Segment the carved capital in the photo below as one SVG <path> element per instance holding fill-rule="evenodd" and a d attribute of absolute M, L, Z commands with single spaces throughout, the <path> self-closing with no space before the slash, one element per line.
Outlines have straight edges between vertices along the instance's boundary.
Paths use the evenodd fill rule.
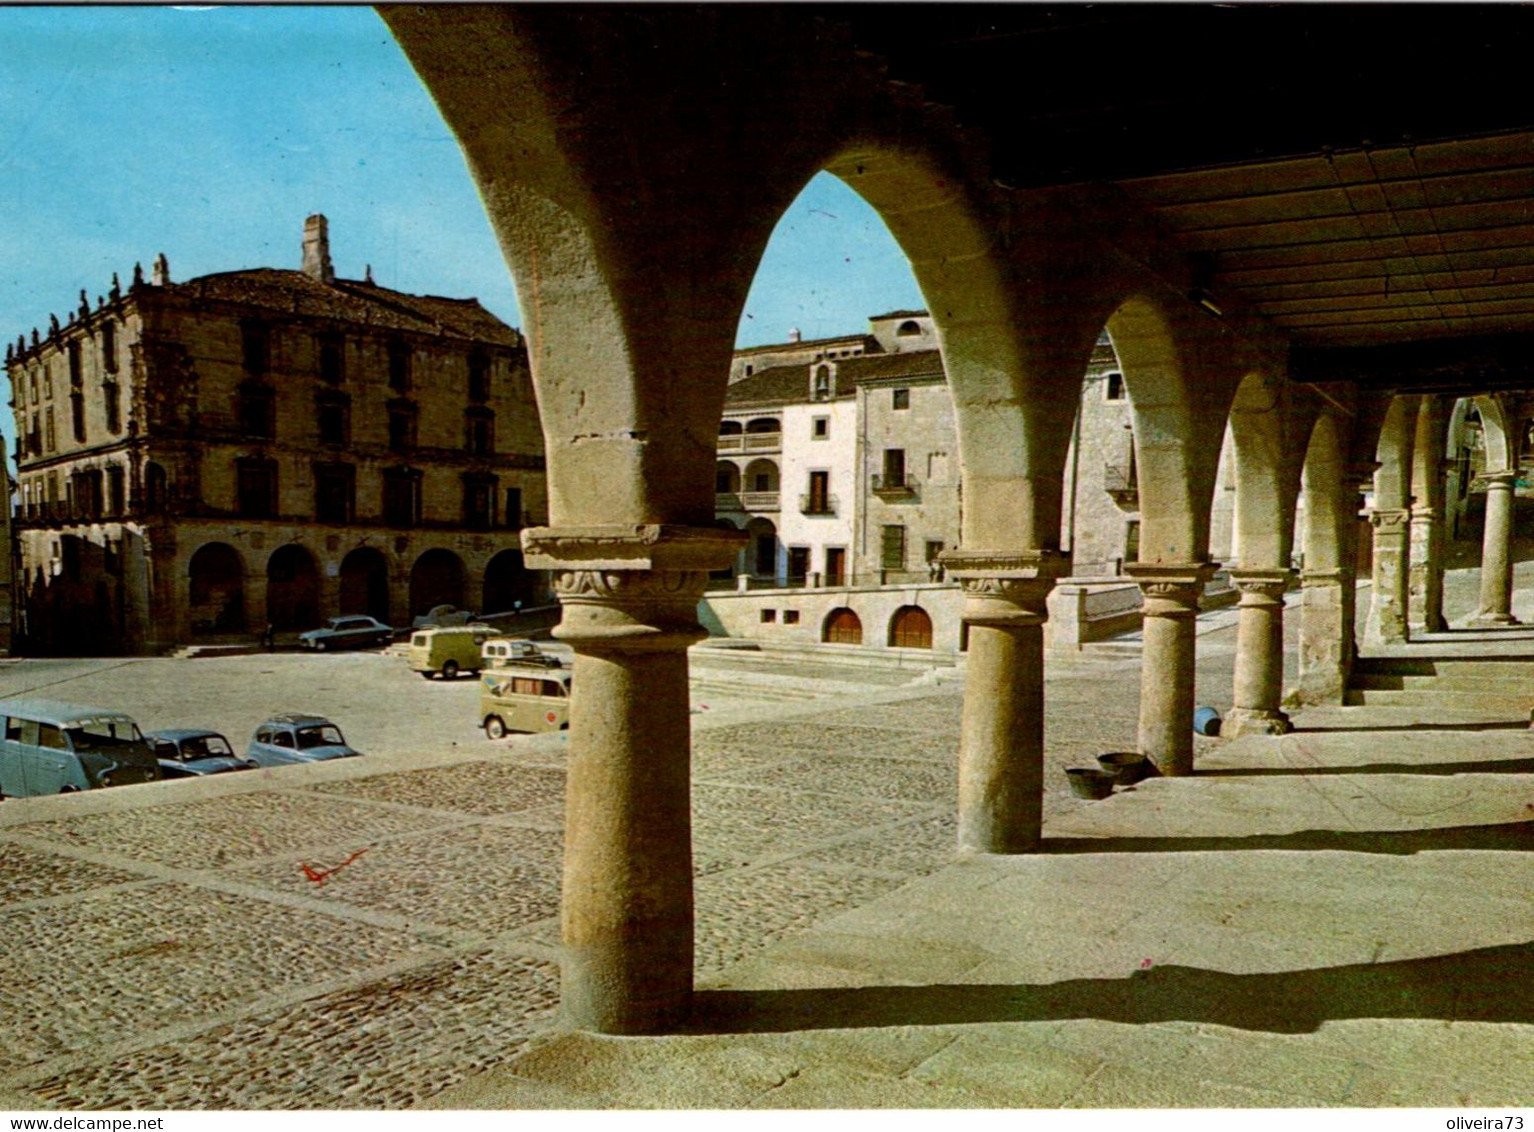
<path fill-rule="evenodd" d="M 1411 509 L 1375 509 L 1370 511 L 1369 518 L 1371 526 L 1376 533 L 1383 532 L 1402 531 L 1408 526 L 1411 518 Z"/>
<path fill-rule="evenodd" d="M 1192 617 L 1198 612 L 1199 602 L 1207 583 L 1219 567 L 1216 563 L 1133 563 L 1124 565 L 1123 572 L 1139 584 L 1144 600 L 1144 615 L 1164 617 Z"/>
<path fill-rule="evenodd" d="M 1294 574 L 1292 570 L 1278 569 L 1232 569 L 1228 574 L 1241 595 L 1241 606 L 1281 604 L 1285 593 Z"/>
<path fill-rule="evenodd" d="M 1047 598 L 1057 579 L 1070 573 L 1070 555 L 1058 551 L 1038 550 L 1015 553 L 960 549 L 944 552 L 939 559 L 948 577 L 959 582 L 966 596 L 963 617 L 968 623 L 1001 627 L 1019 627 L 1042 624 L 1047 619 Z"/>
<path fill-rule="evenodd" d="M 531 568 L 553 570 L 552 587 L 563 608 L 563 617 L 553 636 L 587 652 L 681 649 L 707 635 L 698 624 L 696 606 L 706 587 L 709 570 L 728 565 L 746 538 L 742 531 L 655 525 L 627 527 L 535 528 L 522 533 L 526 564 Z"/>
<path fill-rule="evenodd" d="M 1479 487 L 1487 491 L 1498 490 L 1511 490 L 1517 478 L 1517 472 L 1511 470 L 1481 472 L 1474 476 L 1471 482 L 1471 487 Z"/>

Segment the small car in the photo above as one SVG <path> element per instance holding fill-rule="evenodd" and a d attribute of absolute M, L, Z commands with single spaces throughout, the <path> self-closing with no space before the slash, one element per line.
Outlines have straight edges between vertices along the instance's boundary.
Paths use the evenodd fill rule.
<path fill-rule="evenodd" d="M 426 613 L 414 618 L 411 628 L 418 629 L 436 627 L 464 625 L 474 620 L 475 616 L 472 612 L 460 609 L 450 604 L 440 604 L 433 607 Z"/>
<path fill-rule="evenodd" d="M 537 732 L 568 729 L 571 686 L 571 673 L 550 671 L 538 665 L 515 666 L 483 671 L 481 675 L 479 716 L 487 738 L 494 740 L 504 738 L 510 731 Z"/>
<path fill-rule="evenodd" d="M 359 756 L 360 752 L 346 744 L 343 734 L 335 724 L 321 716 L 299 713 L 283 713 L 272 716 L 256 728 L 246 754 L 246 758 L 264 767 L 323 761 L 340 758 Z"/>
<path fill-rule="evenodd" d="M 226 738 L 219 732 L 203 729 L 166 729 L 148 733 L 145 737 L 158 761 L 163 779 L 192 777 L 257 768 L 259 764 L 237 756 Z"/>
<path fill-rule="evenodd" d="M 363 647 L 388 645 L 394 640 L 394 629 L 370 616 L 351 615 L 331 618 L 324 627 L 307 631 L 299 635 L 299 642 L 302 647 L 319 651 L 352 647 Z"/>

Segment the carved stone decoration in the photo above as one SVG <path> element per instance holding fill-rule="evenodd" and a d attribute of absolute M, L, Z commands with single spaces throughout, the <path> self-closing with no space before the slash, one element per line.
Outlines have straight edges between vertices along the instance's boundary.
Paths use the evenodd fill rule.
<path fill-rule="evenodd" d="M 1058 551 L 1038 550 L 1012 554 L 989 551 L 963 549 L 944 552 L 939 559 L 948 577 L 959 582 L 966 599 L 962 617 L 968 623 L 1001 627 L 1039 625 L 1047 619 L 1047 599 L 1058 578 L 1069 575 L 1070 555 Z"/>
<path fill-rule="evenodd" d="M 1384 531 L 1394 531 L 1399 528 L 1402 532 L 1408 527 L 1411 519 L 1411 509 L 1377 509 L 1370 512 L 1369 520 L 1373 529 L 1377 532 Z"/>
<path fill-rule="evenodd" d="M 1144 599 L 1144 616 L 1151 617 L 1191 618 L 1197 614 L 1205 586 L 1218 567 L 1217 563 L 1179 563 L 1169 564 L 1131 563 L 1124 566 L 1124 573 L 1139 583 Z"/>
<path fill-rule="evenodd" d="M 562 620 L 552 635 L 575 646 L 578 651 L 681 649 L 706 635 L 697 622 L 696 606 L 706 587 L 709 571 L 728 565 L 747 538 L 744 532 L 719 528 L 693 528 L 665 525 L 567 528 L 534 528 L 523 532 L 524 559 L 528 568 L 552 570 L 552 589 L 564 608 Z"/>
<path fill-rule="evenodd" d="M 1281 603 L 1294 573 L 1288 570 L 1248 570 L 1234 569 L 1229 572 L 1231 580 L 1241 594 L 1241 604 Z"/>

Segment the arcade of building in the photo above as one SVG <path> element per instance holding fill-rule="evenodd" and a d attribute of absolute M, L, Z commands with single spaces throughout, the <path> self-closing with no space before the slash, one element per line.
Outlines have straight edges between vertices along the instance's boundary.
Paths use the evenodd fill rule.
<path fill-rule="evenodd" d="M 547 447 L 550 526 L 522 533 L 528 567 L 551 570 L 564 615 L 557 635 L 576 649 L 563 908 L 565 1013 L 574 1025 L 618 1033 L 670 1028 L 688 1012 L 693 972 L 686 647 L 703 637 L 695 611 L 709 574 L 733 563 L 746 535 L 714 524 L 716 444 L 737 322 L 762 249 L 782 213 L 815 172 L 833 172 L 874 205 L 907 255 L 936 324 L 957 424 L 964 506 L 960 547 L 942 552 L 948 577 L 962 582 L 969 643 L 959 782 L 962 850 L 1025 853 L 1040 842 L 1045 598 L 1071 565 L 1059 548 L 1064 467 L 1082 378 L 1100 333 L 1109 333 L 1132 400 L 1141 521 L 1137 561 L 1124 567 L 1143 589 L 1145 619 L 1138 743 L 1166 776 L 1191 774 L 1195 612 L 1209 574 L 1209 506 L 1227 419 L 1236 445 L 1240 613 L 1233 731 L 1282 731 L 1282 595 L 1290 583 L 1297 498 L 1305 491 L 1299 699 L 1337 703 L 1354 664 L 1355 529 L 1364 491 L 1372 491 L 1373 594 L 1368 633 L 1379 641 L 1407 640 L 1414 618 L 1411 546 L 1419 547 L 1420 617 L 1436 624 L 1442 500 L 1438 462 L 1454 396 L 1476 398 L 1488 449 L 1484 617 L 1508 619 L 1512 411 L 1505 397 L 1534 321 L 1523 291 L 1503 291 L 1494 264 L 1528 278 L 1526 232 L 1531 135 L 1456 130 L 1444 139 L 1071 185 L 1007 188 L 986 163 L 1008 142 L 994 116 L 981 131 L 892 76 L 849 27 L 782 9 L 586 12 L 530 7 L 384 9 L 384 17 L 460 140 L 519 288 Z"/>

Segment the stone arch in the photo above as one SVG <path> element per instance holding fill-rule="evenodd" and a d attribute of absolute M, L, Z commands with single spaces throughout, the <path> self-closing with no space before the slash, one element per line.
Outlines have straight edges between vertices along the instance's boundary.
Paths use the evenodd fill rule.
<path fill-rule="evenodd" d="M 759 417 L 749 419 L 745 425 L 745 433 L 749 435 L 770 434 L 780 433 L 782 428 L 780 419 L 773 417 Z"/>
<path fill-rule="evenodd" d="M 748 463 L 742 475 L 741 486 L 745 492 L 775 492 L 780 490 L 779 466 L 775 461 L 765 458 L 757 458 Z"/>
<path fill-rule="evenodd" d="M 753 518 L 745 525 L 749 541 L 746 549 L 747 573 L 760 577 L 776 577 L 780 550 L 777 528 L 771 520 L 758 516 Z"/>
<path fill-rule="evenodd" d="M 291 543 L 277 548 L 266 562 L 266 590 L 267 620 L 278 631 L 310 629 L 319 624 L 320 575 L 314 556 L 302 545 Z"/>
<path fill-rule="evenodd" d="M 433 548 L 422 553 L 412 566 L 409 585 L 409 604 L 408 615 L 412 618 L 427 613 L 436 605 L 447 604 L 462 608 L 465 601 L 464 566 L 458 555 L 444 548 Z"/>
<path fill-rule="evenodd" d="M 1201 563 L 1208 558 L 1209 516 L 1221 448 L 1210 441 L 1222 433 L 1237 381 L 1205 359 L 1227 346 L 1228 333 L 1209 316 L 1176 310 L 1156 298 L 1136 292 L 1122 301 L 1107 320 L 1107 329 L 1120 362 L 1131 404 L 1141 517 L 1139 562 L 1157 564 Z"/>
<path fill-rule="evenodd" d="M 721 420 L 718 431 L 718 435 L 723 436 L 740 436 L 743 432 L 743 424 L 737 419 L 727 419 Z"/>
<path fill-rule="evenodd" d="M 828 643 L 862 645 L 862 623 L 856 612 L 847 607 L 839 607 L 834 609 L 827 615 L 822 627 L 821 641 Z"/>
<path fill-rule="evenodd" d="M 201 546 L 190 556 L 187 569 L 189 627 L 194 634 L 236 633 L 247 631 L 244 592 L 245 564 L 238 551 L 227 543 L 211 542 Z"/>
<path fill-rule="evenodd" d="M 919 606 L 910 605 L 898 608 L 890 619 L 887 644 L 891 647 L 932 649 L 933 627 L 930 615 Z"/>
<path fill-rule="evenodd" d="M 482 613 L 504 613 L 513 611 L 519 606 L 530 607 L 537 598 L 537 575 L 526 568 L 521 549 L 509 548 L 498 552 L 485 566 L 480 609 Z"/>
<path fill-rule="evenodd" d="M 1302 478 L 1306 524 L 1302 551 L 1306 572 L 1333 571 L 1352 568 L 1354 561 L 1354 535 L 1357 524 L 1358 488 L 1348 482 L 1348 425 L 1332 413 L 1320 413 L 1314 421 L 1306 451 Z"/>
<path fill-rule="evenodd" d="M 367 614 L 385 623 L 390 623 L 389 582 L 389 564 L 385 556 L 379 549 L 371 547 L 356 547 L 344 557 L 340 565 L 339 614 Z"/>
<path fill-rule="evenodd" d="M 742 489 L 742 474 L 738 465 L 732 461 L 726 460 L 719 460 L 716 465 L 716 479 L 715 488 L 716 494 L 738 494 Z"/>
<path fill-rule="evenodd" d="M 1375 466 L 1370 520 L 1373 531 L 1372 563 L 1373 583 L 1364 637 L 1370 644 L 1404 642 L 1409 638 L 1409 535 L 1413 457 L 1419 401 L 1416 395 L 1390 397 L 1375 447 Z"/>
<path fill-rule="evenodd" d="M 1299 497 L 1302 473 L 1316 409 L 1293 401 L 1283 374 L 1270 369 L 1253 369 L 1243 378 L 1236 391 L 1229 417 L 1230 436 L 1233 447 L 1236 484 L 1235 542 L 1239 565 L 1245 569 L 1289 569 L 1293 555 L 1295 512 Z"/>

